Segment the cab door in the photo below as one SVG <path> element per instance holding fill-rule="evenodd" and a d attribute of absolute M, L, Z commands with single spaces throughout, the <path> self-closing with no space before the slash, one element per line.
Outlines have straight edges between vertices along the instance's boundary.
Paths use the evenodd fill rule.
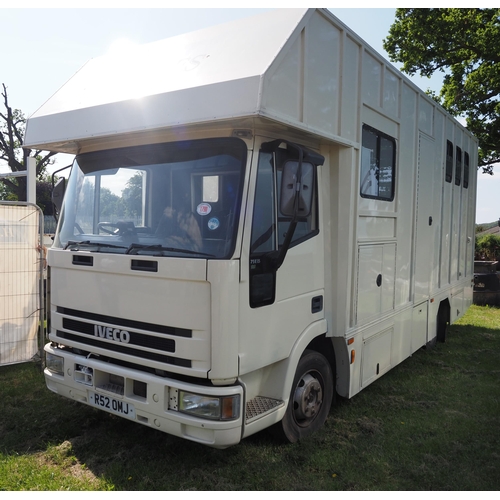
<path fill-rule="evenodd" d="M 253 156 L 241 262 L 239 343 L 240 347 L 240 374 L 249 372 L 288 357 L 296 341 L 311 323 L 324 318 L 323 300 L 324 290 L 324 254 L 323 235 L 319 227 L 320 215 L 318 211 L 318 174 L 313 181 L 313 201 L 311 213 L 306 217 L 298 220 L 288 251 L 282 264 L 277 271 L 269 262 L 280 252 L 292 219 L 280 213 L 280 194 L 282 167 L 286 159 L 293 159 L 297 153 L 283 145 L 276 151 L 270 152 L 263 146 L 269 139 L 257 137 Z"/>

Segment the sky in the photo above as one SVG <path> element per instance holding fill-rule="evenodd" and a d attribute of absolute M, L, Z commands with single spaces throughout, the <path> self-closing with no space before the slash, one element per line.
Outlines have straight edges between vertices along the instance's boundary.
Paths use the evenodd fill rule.
<path fill-rule="evenodd" d="M 154 8 L 159 5 L 172 5 L 172 2 L 154 2 L 149 0 L 112 2 L 107 0 L 80 2 L 76 0 L 71 2 L 72 8 L 61 8 L 65 3 L 54 1 L 36 3 L 19 0 L 11 7 L 5 1 L 0 8 L 0 39 L 2 43 L 2 53 L 0 69 L 0 83 L 6 84 L 10 107 L 22 110 L 26 117 L 30 116 L 78 71 L 89 60 L 130 44 L 142 44 L 151 42 L 240 18 L 251 16 L 266 10 L 259 5 L 271 5 L 264 2 L 253 2 L 258 8 L 249 9 L 237 8 L 211 8 L 199 8 L 196 3 L 182 2 L 190 8 Z M 391 7 L 373 9 L 360 7 L 353 8 L 328 8 L 331 12 L 387 59 L 388 55 L 383 49 L 382 44 L 394 19 L 395 9 Z M 478 173 L 478 186 L 476 216 L 476 223 L 492 222 L 500 218 L 500 203 L 498 194 L 500 186 L 500 166 L 496 166 L 494 176 Z M 438 73 L 431 78 L 411 77 L 412 81 L 423 90 L 440 90 L 442 78 Z M 53 170 L 71 163 L 73 157 L 68 155 L 57 155 Z M 289 7 L 302 7 L 307 4 L 286 2 Z M 0 172 L 9 171 L 8 167 L 0 165 Z M 357 2 L 350 2 L 354 7 Z"/>

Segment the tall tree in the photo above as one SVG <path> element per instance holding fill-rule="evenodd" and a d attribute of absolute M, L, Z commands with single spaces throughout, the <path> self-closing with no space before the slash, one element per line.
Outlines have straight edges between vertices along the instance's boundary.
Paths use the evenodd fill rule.
<path fill-rule="evenodd" d="M 429 77 L 437 70 L 445 73 L 442 89 L 438 95 L 429 93 L 453 115 L 465 117 L 467 128 L 479 139 L 479 167 L 483 167 L 483 172 L 492 174 L 493 164 L 500 162 L 500 9 L 490 8 L 479 9 L 449 8 L 421 9 L 401 8 L 396 10 L 395 20 L 384 43 L 384 47 L 393 62 L 403 62 L 402 71 L 411 75 L 418 74 Z"/>
<path fill-rule="evenodd" d="M 125 205 L 125 215 L 132 217 L 139 217 L 142 213 L 143 177 L 140 172 L 128 179 L 126 187 L 122 191 L 122 195 Z"/>
<path fill-rule="evenodd" d="M 37 179 L 42 179 L 48 165 L 53 164 L 54 160 L 52 158 L 56 153 L 39 150 L 22 149 L 26 120 L 22 112 L 18 109 L 12 109 L 9 104 L 8 100 L 7 87 L 2 83 L 3 90 L 1 94 L 2 98 L 4 111 L 0 113 L 0 161 L 5 161 L 13 173 L 26 170 L 27 166 L 27 157 L 34 156 L 36 160 L 36 169 Z M 20 201 L 26 201 L 26 177 L 0 179 L 3 184 L 4 192 L 10 193 L 10 198 Z"/>

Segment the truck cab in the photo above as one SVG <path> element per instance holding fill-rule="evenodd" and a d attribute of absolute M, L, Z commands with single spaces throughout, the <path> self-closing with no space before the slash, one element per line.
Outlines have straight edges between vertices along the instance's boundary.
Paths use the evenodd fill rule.
<path fill-rule="evenodd" d="M 246 130 L 228 130 L 228 137 L 221 136 L 108 149 L 76 155 L 64 193 L 57 232 L 49 255 L 51 296 L 47 380 L 51 390 L 182 436 L 221 446 L 235 444 L 243 436 L 282 419 L 294 372 L 290 372 L 288 383 L 263 384 L 262 374 L 285 370 L 301 335 L 310 340 L 326 331 L 323 303 L 324 283 L 317 177 L 325 158 L 311 149 L 285 139 L 270 139 Z M 322 406 L 326 382 L 309 375 L 309 391 L 300 390 L 302 401 L 299 419 L 303 428 Z M 330 359 L 328 376 L 332 377 L 334 359 Z M 54 371 L 54 363 L 65 368 Z"/>

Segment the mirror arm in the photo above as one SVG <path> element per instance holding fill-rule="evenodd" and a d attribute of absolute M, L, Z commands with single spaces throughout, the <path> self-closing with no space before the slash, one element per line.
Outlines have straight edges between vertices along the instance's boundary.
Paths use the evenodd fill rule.
<path fill-rule="evenodd" d="M 294 215 L 291 223 L 295 222 L 296 220 L 299 209 L 299 194 L 302 184 L 302 170 L 303 156 L 303 152 L 302 148 L 298 148 L 299 152 L 299 157 L 297 171 L 296 188 L 294 198 Z M 287 235 L 288 237 L 288 232 Z"/>
<path fill-rule="evenodd" d="M 70 164 L 52 173 L 51 181 L 52 185 L 52 192 L 54 191 L 55 183 L 55 177 L 58 173 L 71 167 L 73 165 L 71 164 Z M 57 207 L 54 202 L 53 204 L 54 208 L 53 212 L 53 216 L 57 224 L 58 221 L 58 217 L 56 215 L 56 209 L 60 209 L 60 207 Z"/>
<path fill-rule="evenodd" d="M 73 165 L 71 164 L 64 167 L 53 172 L 51 177 L 52 189 L 54 189 L 55 183 L 55 177 L 58 173 L 71 167 Z"/>
<path fill-rule="evenodd" d="M 273 262 L 275 271 L 279 269 L 283 263 L 290 246 L 295 230 L 297 223 L 296 216 L 294 216 L 291 222 L 283 243 L 281 248 L 278 253 L 274 262 Z"/>

